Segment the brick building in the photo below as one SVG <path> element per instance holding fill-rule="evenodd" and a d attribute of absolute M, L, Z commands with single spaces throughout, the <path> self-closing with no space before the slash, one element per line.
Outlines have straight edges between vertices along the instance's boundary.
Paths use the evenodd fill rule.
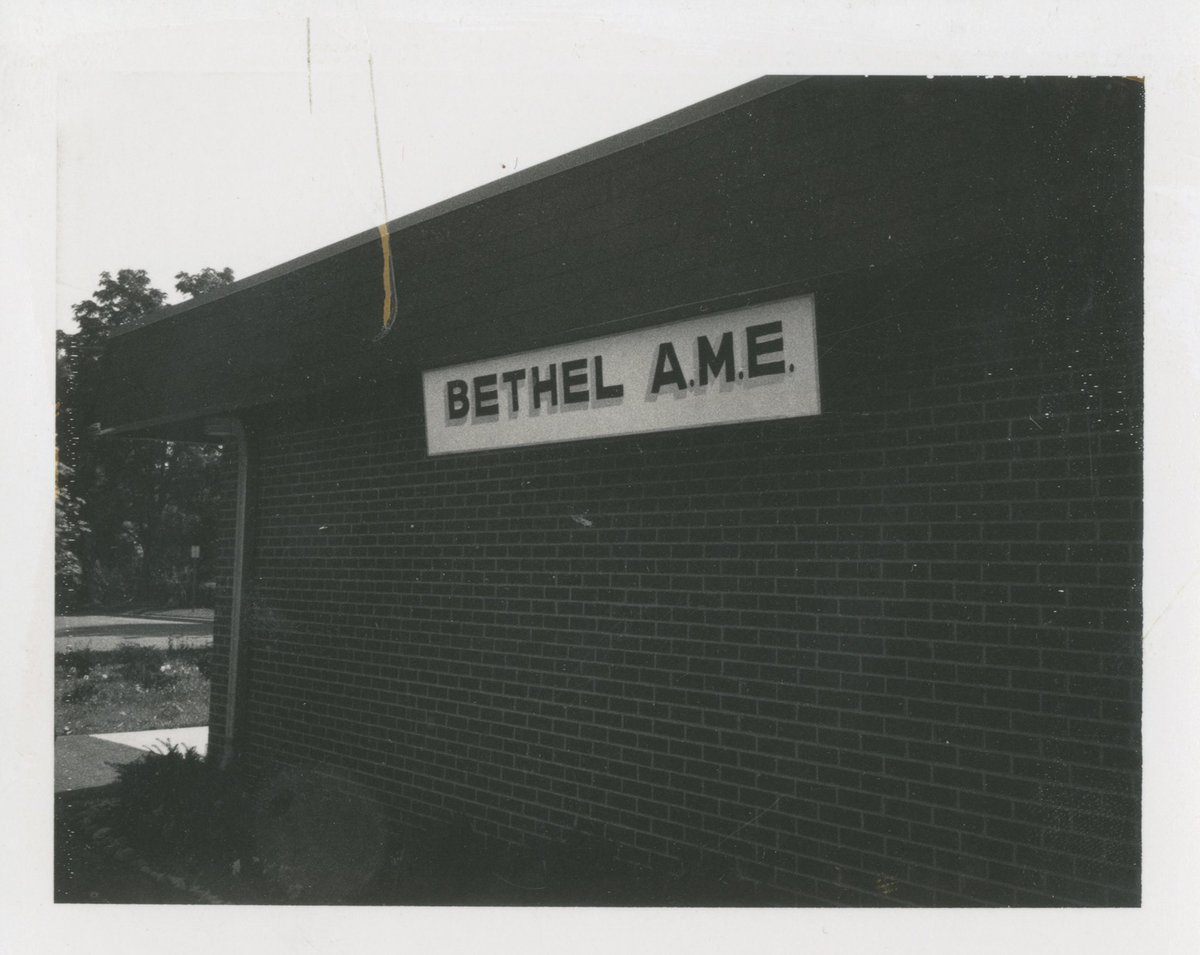
<path fill-rule="evenodd" d="M 231 466 L 217 621 L 211 748 L 255 762 L 332 773 L 372 792 L 395 818 L 416 824 L 462 814 L 484 835 L 515 843 L 592 827 L 637 862 L 689 859 L 700 849 L 731 859 L 743 876 L 826 904 L 1138 904 L 1140 888 L 1142 86 L 1116 79 L 766 78 L 122 328 L 107 343 L 103 429 L 114 434 L 225 441 Z M 655 388 L 598 368 L 593 358 L 628 341 L 654 355 Z M 708 392 L 663 355 L 662 343 L 709 322 L 699 361 Z M 588 430 L 617 381 L 639 411 L 613 432 Z M 763 400 L 713 420 L 653 416 L 720 402 L 716 387 Z M 529 409 L 537 373 L 547 431 L 511 434 L 519 384 Z M 722 322 L 744 335 L 724 362 Z M 816 338 L 793 348 L 792 319 Z M 758 364 L 763 382 L 731 377 Z"/>

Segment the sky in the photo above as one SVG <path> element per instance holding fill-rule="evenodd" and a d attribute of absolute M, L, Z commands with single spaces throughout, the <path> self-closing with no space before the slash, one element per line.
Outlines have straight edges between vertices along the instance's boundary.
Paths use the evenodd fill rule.
<path fill-rule="evenodd" d="M 323 16 L 319 15 L 107 32 L 72 38 L 56 81 L 56 324 L 71 330 L 70 305 L 92 294 L 101 271 L 144 267 L 158 287 L 170 291 L 176 271 L 231 266 L 241 278 L 720 92 L 759 75 L 749 56 L 715 63 L 700 50 L 674 50 L 655 23 L 627 26 L 477 16 L 470 25 L 436 19 L 390 20 L 367 15 Z"/>
<path fill-rule="evenodd" d="M 1122 30 L 1145 29 L 1146 9 L 1105 2 L 1109 33 L 1067 32 L 1050 51 L 1030 40 L 1060 25 L 1057 8 L 1032 5 L 1016 53 L 1006 32 L 979 34 L 976 4 L 960 3 L 933 12 L 924 1 L 826 3 L 686 0 L 655 3 L 534 2 L 378 3 L 371 0 L 190 4 L 68 0 L 41 40 L 52 68 L 54 245 L 52 310 L 56 327 L 73 329 L 70 306 L 94 292 L 101 271 L 142 267 L 172 298 L 175 272 L 230 266 L 241 278 L 728 89 L 765 73 L 894 72 L 1101 72 L 1129 65 L 1121 46 Z M 10 27 L 35 32 L 24 20 Z"/>
<path fill-rule="evenodd" d="M 420 0 L 8 0 L 0 6 L 0 323 L 7 361 L 0 381 L 7 432 L 0 515 L 8 547 L 0 549 L 6 620 L 20 637 L 0 674 L 0 726 L 50 726 L 52 670 L 43 645 L 51 627 L 54 328 L 71 328 L 70 306 L 93 293 L 101 270 L 145 268 L 156 286 L 170 291 L 176 271 L 229 266 L 242 278 L 765 74 L 1095 74 L 1143 76 L 1147 83 L 1145 732 L 1146 905 L 1135 913 L 938 914 L 937 926 L 862 913 L 637 913 L 617 921 L 584 912 L 422 915 L 359 912 L 359 951 L 382 939 L 416 950 L 556 951 L 568 936 L 575 951 L 665 951 L 754 950 L 759 952 L 936 951 L 1131 951 L 1142 947 L 1186 951 L 1195 946 L 1162 944 L 1194 916 L 1200 755 L 1195 622 L 1200 619 L 1200 453 L 1198 447 L 1200 235 L 1200 57 L 1200 6 L 1168 0 L 957 0 L 617 0 Z M 0 901 L 22 907 L 27 918 L 5 924 L 16 949 L 53 952 L 88 934 L 142 952 L 153 919 L 108 911 L 51 911 L 46 866 L 0 868 Z M 206 952 L 249 934 L 300 951 L 331 951 L 346 922 L 339 914 L 291 911 L 265 926 L 247 911 L 216 922 L 173 912 L 172 950 Z M 5 859 L 48 859 L 50 824 L 44 792 L 53 752 L 19 734 L 7 743 L 29 786 L 5 786 L 5 810 L 23 823 Z"/>

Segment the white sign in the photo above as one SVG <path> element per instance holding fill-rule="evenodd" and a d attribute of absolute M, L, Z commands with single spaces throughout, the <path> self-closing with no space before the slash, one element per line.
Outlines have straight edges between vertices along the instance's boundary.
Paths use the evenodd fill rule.
<path fill-rule="evenodd" d="M 424 372 L 423 380 L 428 449 L 434 455 L 818 414 L 819 404 L 813 295 L 807 295 L 649 328 Z"/>

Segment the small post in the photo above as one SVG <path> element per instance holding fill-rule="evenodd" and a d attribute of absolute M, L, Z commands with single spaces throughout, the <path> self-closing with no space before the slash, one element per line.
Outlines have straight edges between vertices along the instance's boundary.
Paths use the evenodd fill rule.
<path fill-rule="evenodd" d="M 192 563 L 192 599 L 191 604 L 193 609 L 197 609 L 197 589 L 198 567 L 198 560 L 200 556 L 200 549 L 199 545 L 192 545 L 190 550 Z"/>

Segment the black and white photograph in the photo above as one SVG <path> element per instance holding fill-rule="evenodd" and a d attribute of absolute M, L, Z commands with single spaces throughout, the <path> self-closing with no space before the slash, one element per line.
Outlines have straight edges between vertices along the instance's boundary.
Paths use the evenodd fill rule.
<path fill-rule="evenodd" d="M 107 2 L 6 19 L 8 43 L 28 57 L 4 95 L 27 184 L 13 215 L 51 203 L 12 261 L 50 265 L 47 284 L 23 279 L 51 414 L 26 429 L 44 569 L 27 673 L 10 697 L 37 754 L 9 825 L 37 806 L 25 853 L 40 867 L 17 947 L 51 951 L 98 926 L 147 920 L 129 945 L 105 931 L 104 951 L 211 951 L 208 923 L 267 950 L 373 950 L 407 941 L 428 950 L 614 948 L 864 951 L 888 944 L 956 951 L 1190 949 L 1185 882 L 1195 846 L 1194 646 L 1197 601 L 1194 298 L 1194 248 L 1158 226 L 1195 227 L 1195 166 L 1160 158 L 1165 102 L 1196 102 L 1167 19 L 1098 24 L 1090 50 L 1072 30 L 1084 8 L 1049 14 L 1042 46 L 1029 47 L 1035 7 L 1017 4 L 996 37 L 927 5 L 623 5 L 341 4 L 237 12 Z M 967 35 L 989 55 L 977 66 L 928 42 Z M 925 42 L 896 56 L 902 34 Z"/>

